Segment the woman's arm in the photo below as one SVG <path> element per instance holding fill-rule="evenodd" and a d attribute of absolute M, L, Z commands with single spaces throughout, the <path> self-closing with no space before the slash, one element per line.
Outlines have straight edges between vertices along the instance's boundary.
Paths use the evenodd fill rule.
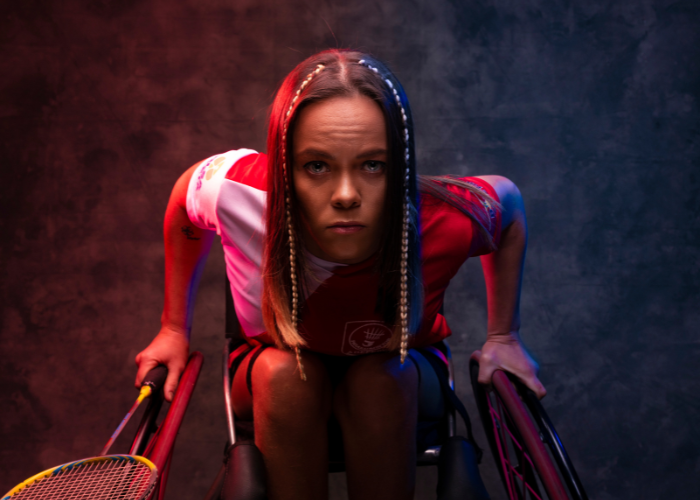
<path fill-rule="evenodd" d="M 195 297 L 199 279 L 213 240 L 214 231 L 200 229 L 191 222 L 186 212 L 186 198 L 188 186 L 192 175 L 198 163 L 185 172 L 177 181 L 172 191 L 165 215 L 164 230 L 165 256 L 165 300 L 163 313 L 161 319 L 161 329 L 150 345 L 136 356 L 138 371 L 136 377 L 136 386 L 140 387 L 141 382 L 148 371 L 160 364 L 168 366 L 168 375 L 164 388 L 165 399 L 171 401 L 180 376 L 185 367 L 189 351 L 189 341 Z"/>
<path fill-rule="evenodd" d="M 481 383 L 489 384 L 494 370 L 503 369 L 516 375 L 540 398 L 546 396 L 546 390 L 537 377 L 538 366 L 525 350 L 519 336 L 520 322 L 519 305 L 525 254 L 527 245 L 527 225 L 522 197 L 517 187 L 509 180 L 500 176 L 480 176 L 495 189 L 503 208 L 502 215 L 502 232 L 498 250 L 481 257 L 486 284 L 488 303 L 488 318 L 487 339 L 482 349 L 479 377 Z"/>

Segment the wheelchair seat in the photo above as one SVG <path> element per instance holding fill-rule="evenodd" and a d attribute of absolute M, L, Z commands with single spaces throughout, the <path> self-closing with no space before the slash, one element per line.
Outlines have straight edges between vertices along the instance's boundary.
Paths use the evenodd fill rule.
<path fill-rule="evenodd" d="M 453 365 L 449 347 L 445 341 L 421 351 L 412 349 L 409 355 L 416 366 L 419 374 L 419 402 L 418 447 L 416 462 L 418 466 L 438 466 L 437 499 L 444 500 L 467 498 L 481 500 L 489 498 L 478 472 L 476 454 L 469 441 L 456 435 L 456 414 L 454 406 L 446 400 L 443 385 L 449 384 L 449 390 L 454 391 Z M 235 311 L 228 278 L 226 284 L 226 338 L 223 354 L 223 367 L 224 395 L 227 417 L 229 444 L 226 448 L 226 458 L 214 484 L 207 495 L 206 500 L 261 500 L 265 498 L 265 474 L 262 456 L 254 443 L 254 423 L 235 419 L 230 391 L 232 376 L 230 370 L 231 354 L 245 342 Z M 331 419 L 329 426 L 329 472 L 343 472 L 345 468 L 340 430 L 339 425 Z M 443 380 L 437 375 L 433 362 L 429 361 L 430 356 L 438 359 L 445 372 Z M 471 441 L 471 430 L 467 422 Z"/>

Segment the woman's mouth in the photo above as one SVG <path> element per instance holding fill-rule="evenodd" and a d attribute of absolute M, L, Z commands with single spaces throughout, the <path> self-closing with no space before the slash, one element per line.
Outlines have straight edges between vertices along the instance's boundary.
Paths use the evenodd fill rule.
<path fill-rule="evenodd" d="M 342 222 L 338 222 L 328 226 L 328 229 L 337 234 L 352 234 L 360 231 L 365 228 L 365 225 L 359 222 L 355 221 L 344 221 Z"/>

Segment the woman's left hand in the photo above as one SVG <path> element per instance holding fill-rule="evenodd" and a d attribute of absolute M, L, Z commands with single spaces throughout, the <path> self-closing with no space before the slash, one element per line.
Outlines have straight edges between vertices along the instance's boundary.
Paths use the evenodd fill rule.
<path fill-rule="evenodd" d="M 506 371 L 515 375 L 529 388 L 541 399 L 548 393 L 538 378 L 539 366 L 524 349 L 517 333 L 512 333 L 505 336 L 487 340 L 481 350 L 480 367 L 478 381 L 483 384 L 490 385 L 493 372 L 498 369 Z"/>

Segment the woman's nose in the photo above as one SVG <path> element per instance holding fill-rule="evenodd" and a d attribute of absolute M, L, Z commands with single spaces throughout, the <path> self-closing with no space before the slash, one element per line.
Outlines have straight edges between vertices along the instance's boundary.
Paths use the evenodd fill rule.
<path fill-rule="evenodd" d="M 336 208 L 353 208 L 360 205 L 361 200 L 359 191 L 355 183 L 352 175 L 342 174 L 338 179 L 337 184 L 334 190 L 331 202 Z"/>

